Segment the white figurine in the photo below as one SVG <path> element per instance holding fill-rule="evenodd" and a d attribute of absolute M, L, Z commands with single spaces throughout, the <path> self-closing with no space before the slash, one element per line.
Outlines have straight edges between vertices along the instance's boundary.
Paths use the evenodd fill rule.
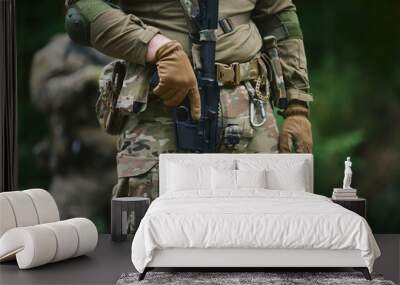
<path fill-rule="evenodd" d="M 343 189 L 352 189 L 351 185 L 352 175 L 352 171 L 351 166 L 352 168 L 352 163 L 349 156 L 348 158 L 347 156 L 347 160 L 344 162 L 345 166 L 344 176 L 343 183 Z"/>

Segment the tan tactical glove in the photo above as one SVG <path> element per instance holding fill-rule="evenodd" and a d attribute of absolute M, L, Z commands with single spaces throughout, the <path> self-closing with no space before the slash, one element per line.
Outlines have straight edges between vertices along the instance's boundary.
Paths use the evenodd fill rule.
<path fill-rule="evenodd" d="M 186 96 L 189 96 L 191 115 L 194 120 L 200 119 L 201 112 L 200 97 L 198 89 L 197 82 L 194 72 L 188 57 L 180 44 L 176 41 L 171 41 L 160 47 L 156 52 L 156 62 L 159 78 L 159 84 L 154 88 L 153 92 L 161 98 L 166 106 L 173 107 L 180 105 Z"/>
<path fill-rule="evenodd" d="M 300 103 L 291 103 L 288 107 L 283 113 L 285 119 L 282 128 L 279 139 L 279 152 L 284 153 L 288 153 L 293 151 L 300 153 L 311 153 L 313 144 L 312 139 L 311 123 L 308 119 L 309 115 L 309 110 L 304 104 Z"/>

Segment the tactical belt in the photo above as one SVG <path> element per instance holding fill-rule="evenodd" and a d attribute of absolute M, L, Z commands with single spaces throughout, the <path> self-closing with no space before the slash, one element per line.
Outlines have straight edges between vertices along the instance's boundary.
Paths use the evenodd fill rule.
<path fill-rule="evenodd" d="M 216 34 L 217 36 L 228 33 L 232 31 L 237 27 L 240 25 L 248 24 L 250 21 L 250 13 L 245 13 L 247 14 L 239 14 L 234 16 L 223 18 L 218 20 L 218 28 Z"/>
<path fill-rule="evenodd" d="M 241 82 L 251 80 L 256 80 L 260 74 L 260 71 L 258 63 L 258 58 L 254 58 L 248 62 L 242 63 L 233 63 L 229 65 L 227 64 L 217 63 L 215 64 L 216 68 L 216 76 L 218 81 L 224 85 L 239 85 Z"/>
<path fill-rule="evenodd" d="M 258 61 L 256 58 L 246 63 L 233 63 L 229 65 L 227 64 L 216 63 L 216 68 L 217 80 L 224 85 L 238 85 L 242 82 L 248 80 L 255 80 L 259 75 Z M 218 28 L 216 34 L 217 36 L 225 34 L 231 32 L 241 25 L 248 24 L 250 21 L 250 13 L 245 13 L 223 18 L 218 20 Z"/>

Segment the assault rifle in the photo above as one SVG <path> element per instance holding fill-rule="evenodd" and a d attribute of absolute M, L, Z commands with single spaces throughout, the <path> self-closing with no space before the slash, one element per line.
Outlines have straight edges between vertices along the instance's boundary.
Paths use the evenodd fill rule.
<path fill-rule="evenodd" d="M 218 0 L 199 0 L 196 14 L 192 16 L 192 21 L 194 29 L 191 33 L 190 36 L 192 42 L 200 45 L 201 69 L 195 70 L 201 101 L 201 117 L 199 121 L 195 121 L 191 118 L 188 99 L 186 98 L 183 104 L 174 109 L 174 116 L 177 151 L 205 153 L 211 153 L 216 152 L 219 140 L 218 117 L 220 90 L 216 79 L 215 68 L 215 53 L 216 39 L 215 32 L 218 22 Z M 158 78 L 155 72 L 151 85 L 155 86 Z"/>

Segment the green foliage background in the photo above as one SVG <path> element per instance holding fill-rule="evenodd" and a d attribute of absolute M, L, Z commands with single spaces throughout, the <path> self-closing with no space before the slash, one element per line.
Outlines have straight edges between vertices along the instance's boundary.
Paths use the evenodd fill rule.
<path fill-rule="evenodd" d="M 316 99 L 312 106 L 311 120 L 313 125 L 315 165 L 315 192 L 324 195 L 330 195 L 333 187 L 340 186 L 343 176 L 343 161 L 347 155 L 352 155 L 354 174 L 354 186 L 359 189 L 359 195 L 368 198 L 368 220 L 375 233 L 400 233 L 400 61 L 400 1 L 392 0 L 378 2 L 370 0 L 335 1 L 321 0 L 297 0 L 296 4 L 304 33 L 312 91 Z M 33 145 L 47 134 L 46 116 L 36 111 L 30 102 L 29 85 L 29 74 L 33 54 L 38 49 L 44 46 L 54 34 L 63 32 L 63 1 L 44 0 L 39 2 L 35 1 L 17 1 L 18 87 L 19 96 L 18 100 L 19 154 L 19 188 L 38 187 L 47 188 L 50 180 L 49 174 L 37 167 L 32 151 Z"/>

